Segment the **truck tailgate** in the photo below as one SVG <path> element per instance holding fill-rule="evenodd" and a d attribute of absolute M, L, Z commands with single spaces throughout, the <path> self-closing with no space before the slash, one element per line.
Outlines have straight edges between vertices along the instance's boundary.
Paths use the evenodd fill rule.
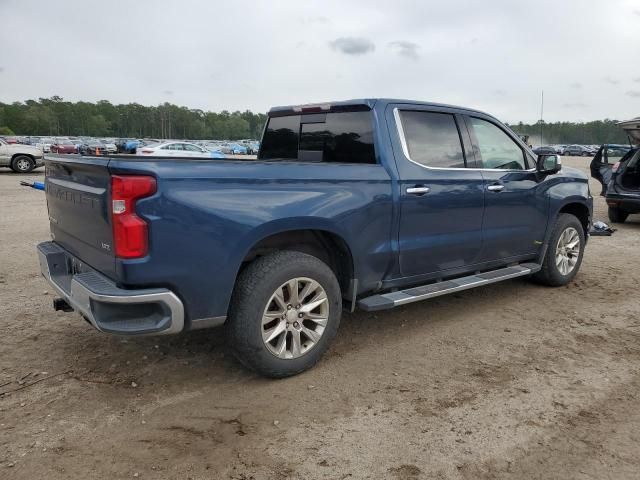
<path fill-rule="evenodd" d="M 110 215 L 110 176 L 108 168 L 109 160 L 90 157 L 69 158 L 65 157 L 47 157 L 45 161 L 46 173 L 46 191 L 50 224 L 53 240 L 79 259 L 108 276 L 115 278 L 115 258 L 113 252 L 113 234 Z"/>

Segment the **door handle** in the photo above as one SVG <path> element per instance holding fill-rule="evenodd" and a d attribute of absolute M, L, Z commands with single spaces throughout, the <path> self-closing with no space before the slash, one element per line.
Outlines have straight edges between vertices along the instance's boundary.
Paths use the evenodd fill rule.
<path fill-rule="evenodd" d="M 427 193 L 429 193 L 430 189 L 429 187 L 421 186 L 415 186 L 413 187 L 409 187 L 406 189 L 406 193 L 412 195 L 423 195 Z"/>
<path fill-rule="evenodd" d="M 489 185 L 487 188 L 488 191 L 495 192 L 499 192 L 503 190 L 504 190 L 505 186 L 501 184 L 496 184 L 492 185 Z"/>

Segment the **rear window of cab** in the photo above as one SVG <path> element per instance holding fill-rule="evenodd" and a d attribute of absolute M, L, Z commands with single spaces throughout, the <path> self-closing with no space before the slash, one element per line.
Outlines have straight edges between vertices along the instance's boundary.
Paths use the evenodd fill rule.
<path fill-rule="evenodd" d="M 272 161 L 287 161 L 370 164 L 376 164 L 373 136 L 373 120 L 371 111 L 356 111 L 352 112 L 334 112 L 270 117 L 263 138 L 258 159 Z"/>

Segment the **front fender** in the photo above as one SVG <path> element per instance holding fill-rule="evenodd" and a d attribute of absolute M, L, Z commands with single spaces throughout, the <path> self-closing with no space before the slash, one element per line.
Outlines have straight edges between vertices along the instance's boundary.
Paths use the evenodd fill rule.
<path fill-rule="evenodd" d="M 550 204 L 546 232 L 543 245 L 538 262 L 542 262 L 547 251 L 555 223 L 560 213 L 573 205 L 579 205 L 586 208 L 588 212 L 589 221 L 591 221 L 593 209 L 593 199 L 589 193 L 588 178 L 581 173 L 572 169 L 568 169 L 569 171 L 563 174 L 554 176 L 544 181 Z"/>

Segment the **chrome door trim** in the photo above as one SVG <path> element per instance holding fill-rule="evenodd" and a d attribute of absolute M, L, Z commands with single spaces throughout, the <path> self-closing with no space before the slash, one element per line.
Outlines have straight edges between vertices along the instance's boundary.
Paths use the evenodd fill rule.
<path fill-rule="evenodd" d="M 432 167 L 421 164 L 412 159 L 409 153 L 408 146 L 406 142 L 405 135 L 400 115 L 400 110 L 398 107 L 394 107 L 393 112 L 397 130 L 400 140 L 403 152 L 406 159 L 418 166 L 428 170 L 462 171 L 479 171 L 502 172 L 514 172 L 527 173 L 535 172 L 536 168 L 526 170 L 508 169 L 494 169 L 470 167 L 471 168 L 443 167 Z M 453 113 L 439 112 L 431 112 L 434 113 L 444 113 L 454 115 Z M 430 110 L 427 109 L 423 110 L 415 110 L 420 111 L 430 112 Z"/>

